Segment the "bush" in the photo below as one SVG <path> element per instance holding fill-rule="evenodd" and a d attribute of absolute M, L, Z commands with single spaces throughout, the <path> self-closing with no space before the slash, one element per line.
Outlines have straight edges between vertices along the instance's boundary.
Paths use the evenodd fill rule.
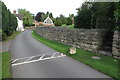
<path fill-rule="evenodd" d="M 68 16 L 66 25 L 72 25 L 72 21 Z"/>
<path fill-rule="evenodd" d="M 55 24 L 54 22 L 55 26 L 61 26 L 62 24 L 61 20 L 57 19 L 56 18 Z"/>
<path fill-rule="evenodd" d="M 31 27 L 25 27 L 25 29 L 29 29 Z"/>
<path fill-rule="evenodd" d="M 31 24 L 30 26 L 35 26 L 35 24 Z"/>
<path fill-rule="evenodd" d="M 6 33 L 4 32 L 2 32 L 2 39 L 1 37 L 2 41 L 6 39 L 7 37 Z"/>

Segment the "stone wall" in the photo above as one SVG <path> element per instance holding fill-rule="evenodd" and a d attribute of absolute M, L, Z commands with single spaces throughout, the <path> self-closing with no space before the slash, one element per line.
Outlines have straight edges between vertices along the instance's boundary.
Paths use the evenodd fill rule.
<path fill-rule="evenodd" d="M 112 54 L 113 54 L 115 58 L 119 58 L 120 60 L 120 31 L 116 31 L 114 32 L 113 41 Z"/>
<path fill-rule="evenodd" d="M 79 48 L 90 51 L 94 52 L 98 52 L 101 48 L 102 43 L 103 39 L 106 34 L 106 30 L 98 29 L 73 29 L 75 30 L 64 27 L 37 27 L 35 30 L 39 35 L 49 39 L 52 40 L 53 40 L 66 44 L 77 47 L 78 48 Z"/>

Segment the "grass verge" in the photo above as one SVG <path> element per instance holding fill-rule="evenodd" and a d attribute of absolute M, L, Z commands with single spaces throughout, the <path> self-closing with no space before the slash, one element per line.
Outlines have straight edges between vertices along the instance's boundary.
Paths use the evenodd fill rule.
<path fill-rule="evenodd" d="M 11 71 L 11 65 L 10 58 L 11 60 L 10 56 L 10 53 L 8 52 L 2 52 L 4 53 L 0 53 L 0 59 L 1 57 L 0 62 L 0 74 L 1 72 L 0 78 L 12 78 Z"/>
<path fill-rule="evenodd" d="M 68 51 L 70 47 L 70 46 L 60 43 L 55 41 L 49 40 L 40 36 L 34 31 L 33 30 L 32 35 L 33 37 L 39 41 L 52 48 L 67 55 L 68 56 L 74 59 L 84 63 L 101 72 L 107 75 L 116 79 L 120 79 L 120 76 L 117 75 L 119 74 L 118 69 L 119 65 L 117 64 L 120 62 L 119 60 L 115 60 L 114 58 L 102 55 L 98 55 L 102 57 L 101 58 L 100 60 L 96 60 L 91 58 L 93 56 L 97 54 L 89 51 L 82 50 L 77 48 L 77 53 L 74 55 L 70 55 L 68 52 Z"/>
<path fill-rule="evenodd" d="M 12 40 L 20 33 L 22 32 L 13 32 L 15 33 L 10 36 L 5 40 L 2 42 L 6 42 Z"/>

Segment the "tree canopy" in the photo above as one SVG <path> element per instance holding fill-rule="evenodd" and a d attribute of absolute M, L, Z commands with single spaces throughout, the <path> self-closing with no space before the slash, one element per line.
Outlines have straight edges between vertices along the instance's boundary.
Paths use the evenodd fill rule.
<path fill-rule="evenodd" d="M 87 2 L 83 3 L 81 7 L 77 9 L 78 11 L 77 16 L 75 16 L 75 28 L 88 28 L 86 29 L 95 28 L 99 28 L 112 29 L 110 30 L 114 29 L 115 25 L 115 19 L 114 12 L 116 9 L 115 4 L 117 3 L 115 2 Z"/>
<path fill-rule="evenodd" d="M 23 22 L 24 26 L 29 26 L 33 24 L 33 14 L 28 11 L 25 9 L 18 9 L 18 13 L 23 15 Z"/>
<path fill-rule="evenodd" d="M 39 22 L 42 21 L 42 17 L 43 19 L 42 15 L 43 13 L 42 12 L 38 12 L 35 18 L 35 20 Z"/>

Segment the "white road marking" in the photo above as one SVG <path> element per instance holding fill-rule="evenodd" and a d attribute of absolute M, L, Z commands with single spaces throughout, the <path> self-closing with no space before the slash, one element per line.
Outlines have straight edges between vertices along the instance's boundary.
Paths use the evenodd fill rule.
<path fill-rule="evenodd" d="M 11 62 L 13 63 L 19 60 L 20 59 L 16 59 Z"/>
<path fill-rule="evenodd" d="M 12 62 L 13 64 L 11 65 L 14 66 L 20 65 L 24 64 L 31 63 L 39 61 L 51 59 L 56 58 L 67 56 L 62 53 L 61 54 L 60 56 L 55 56 L 57 57 L 53 56 L 54 55 L 58 53 L 55 53 L 50 57 L 44 58 L 42 58 L 46 55 L 45 54 L 40 57 L 39 59 L 35 60 L 28 61 L 34 57 L 35 57 L 37 56 L 33 56 L 29 58 L 27 56 L 28 60 L 25 61 L 20 63 L 13 63 L 13 62 L 17 62 L 15 61 L 22 59 L 26 59 L 24 58 L 17 59 Z M 40 56 L 40 55 L 39 54 L 39 56 Z"/>
<path fill-rule="evenodd" d="M 42 56 L 40 55 L 35 55 L 37 56 L 28 57 L 20 58 L 13 60 L 14 59 L 11 60 L 12 62 L 13 63 L 19 60 L 25 59 L 28 60 L 31 58 L 39 56 Z"/>
<path fill-rule="evenodd" d="M 37 56 L 33 56 L 31 57 L 26 61 L 32 60 L 31 59 Z"/>
<path fill-rule="evenodd" d="M 56 53 L 57 54 L 61 52 L 57 52 L 55 53 L 50 57 L 54 57 Z"/>
<path fill-rule="evenodd" d="M 44 54 L 37 60 L 41 60 L 43 58 L 45 54 Z"/>
<path fill-rule="evenodd" d="M 61 57 L 62 56 L 65 54 L 61 53 Z"/>

